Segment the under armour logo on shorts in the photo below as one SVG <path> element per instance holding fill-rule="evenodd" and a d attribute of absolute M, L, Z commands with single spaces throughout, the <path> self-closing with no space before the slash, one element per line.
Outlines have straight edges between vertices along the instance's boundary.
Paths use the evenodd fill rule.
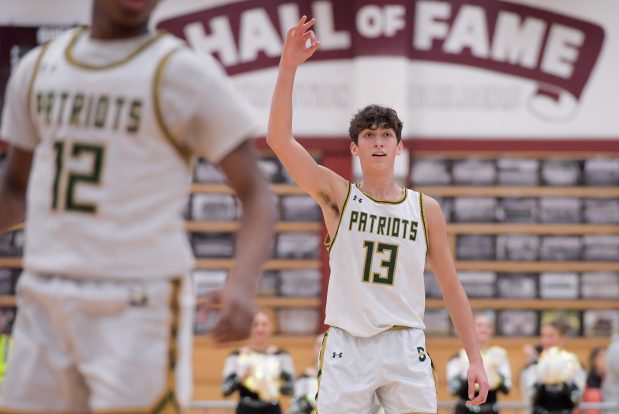
<path fill-rule="evenodd" d="M 130 306 L 142 307 L 148 305 L 148 296 L 145 290 L 139 288 L 131 287 L 129 294 L 129 302 Z"/>
<path fill-rule="evenodd" d="M 333 352 L 332 354 L 332 358 L 341 358 L 343 357 L 343 353 L 342 352 L 336 353 L 338 352 Z"/>
<path fill-rule="evenodd" d="M 418 355 L 419 359 L 421 362 L 425 361 L 427 355 L 424 348 L 422 347 L 417 347 Z"/>

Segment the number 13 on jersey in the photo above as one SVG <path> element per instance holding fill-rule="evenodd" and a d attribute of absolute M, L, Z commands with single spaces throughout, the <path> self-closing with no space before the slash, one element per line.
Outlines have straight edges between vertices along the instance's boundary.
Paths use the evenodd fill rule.
<path fill-rule="evenodd" d="M 386 285 L 393 285 L 396 267 L 396 263 L 398 252 L 398 245 L 386 243 L 370 241 L 363 241 L 363 247 L 366 251 L 363 269 L 363 282 L 376 283 Z M 380 261 L 380 265 L 378 271 L 374 271 L 373 264 L 375 256 Z"/>

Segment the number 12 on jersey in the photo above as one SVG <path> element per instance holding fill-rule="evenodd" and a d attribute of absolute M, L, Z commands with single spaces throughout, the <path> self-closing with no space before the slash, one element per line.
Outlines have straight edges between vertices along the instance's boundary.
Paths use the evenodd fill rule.
<path fill-rule="evenodd" d="M 377 283 L 387 285 L 393 285 L 399 245 L 370 241 L 364 241 L 363 246 L 366 250 L 363 275 L 363 282 Z M 372 271 L 373 260 L 375 255 L 380 257 L 380 272 L 375 272 Z"/>
<path fill-rule="evenodd" d="M 76 191 L 78 184 L 93 185 L 99 185 L 101 180 L 101 172 L 103 161 L 104 147 L 100 145 L 81 143 L 66 143 L 63 141 L 55 141 L 53 147 L 55 154 L 55 169 L 52 193 L 52 210 L 59 210 L 72 211 L 95 214 L 97 210 L 97 205 L 76 200 Z M 84 156 L 91 156 L 91 162 L 87 172 L 67 171 L 67 176 L 64 182 L 65 190 L 61 188 L 66 168 L 66 158 L 78 159 Z M 65 196 L 64 203 L 61 202 L 60 195 L 64 192 Z M 68 154 L 65 153 L 65 145 L 68 145 L 67 150 Z"/>

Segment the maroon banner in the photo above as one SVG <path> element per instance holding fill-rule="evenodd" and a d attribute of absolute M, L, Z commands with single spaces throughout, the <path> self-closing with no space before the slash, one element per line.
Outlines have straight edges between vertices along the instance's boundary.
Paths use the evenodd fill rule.
<path fill-rule="evenodd" d="M 434 0 L 388 0 L 325 1 L 294 0 L 283 3 L 275 0 L 250 0 L 197 11 L 161 21 L 157 26 L 185 39 L 197 50 L 215 55 L 231 75 L 276 66 L 286 30 L 304 14 L 317 18 L 315 31 L 322 44 L 321 50 L 312 60 L 348 59 L 357 56 L 403 56 L 415 61 L 430 61 L 469 66 L 528 79 L 540 84 L 540 93 L 555 97 L 563 90 L 579 99 L 597 61 L 604 39 L 604 29 L 594 23 L 542 9 L 503 1 L 483 0 L 442 1 Z"/>

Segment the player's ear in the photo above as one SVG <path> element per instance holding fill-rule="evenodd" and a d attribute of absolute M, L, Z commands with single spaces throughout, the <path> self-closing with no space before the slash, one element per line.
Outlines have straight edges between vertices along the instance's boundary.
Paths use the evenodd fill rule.
<path fill-rule="evenodd" d="M 351 141 L 350 146 L 350 150 L 352 155 L 358 155 L 357 150 L 358 152 L 358 147 L 356 143 L 353 141 Z"/>
<path fill-rule="evenodd" d="M 396 150 L 396 155 L 400 155 L 400 154 L 403 150 L 403 142 L 400 138 L 400 140 L 397 145 Z"/>

